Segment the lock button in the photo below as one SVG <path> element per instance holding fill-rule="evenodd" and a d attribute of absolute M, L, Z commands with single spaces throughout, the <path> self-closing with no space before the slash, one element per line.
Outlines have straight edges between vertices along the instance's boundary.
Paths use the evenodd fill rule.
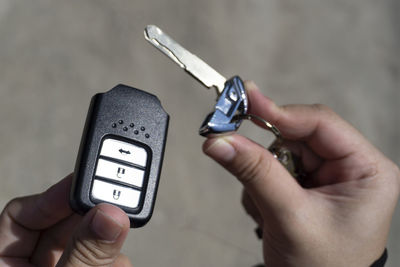
<path fill-rule="evenodd" d="M 111 161 L 100 158 L 98 161 L 95 176 L 101 177 L 109 179 L 113 181 L 125 183 L 131 185 L 138 187 L 142 187 L 144 178 L 144 170 L 132 167 L 127 166 L 120 163 L 116 163 Z"/>
<path fill-rule="evenodd" d="M 109 183 L 98 179 L 95 179 L 93 183 L 92 190 L 92 198 L 97 200 L 104 201 L 122 206 L 128 207 L 133 209 L 138 207 L 139 205 L 140 196 L 141 192 L 132 188 L 128 187 L 121 186 L 113 183 Z"/>

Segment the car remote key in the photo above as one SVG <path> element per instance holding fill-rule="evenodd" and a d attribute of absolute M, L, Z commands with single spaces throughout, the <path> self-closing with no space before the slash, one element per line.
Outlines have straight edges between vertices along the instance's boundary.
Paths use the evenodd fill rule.
<path fill-rule="evenodd" d="M 97 94 L 92 98 L 83 133 L 75 168 L 74 177 L 70 197 L 71 208 L 80 213 L 84 213 L 99 203 L 105 202 L 113 204 L 124 210 L 130 219 L 131 227 L 140 227 L 148 222 L 152 214 L 159 182 L 167 134 L 169 117 L 162 107 L 157 97 L 144 91 L 123 85 L 118 85 L 107 92 Z"/>
<path fill-rule="evenodd" d="M 229 132 L 236 131 L 241 124 L 242 120 L 237 118 L 236 115 L 242 115 L 247 114 L 248 106 L 248 101 L 242 80 L 237 76 L 227 79 L 212 68 L 208 64 L 187 50 L 175 41 L 155 25 L 149 25 L 145 27 L 144 35 L 147 40 L 160 51 L 166 55 L 182 68 L 208 88 L 214 87 L 217 91 L 218 99 L 213 111 L 206 117 L 199 130 L 199 132 L 203 137 L 212 134 L 223 134 Z"/>
<path fill-rule="evenodd" d="M 202 60 L 187 50 L 162 31 L 161 29 L 154 25 L 148 25 L 145 29 L 144 34 L 145 38 L 160 51 L 166 55 L 186 71 L 208 88 L 215 87 L 218 95 L 217 101 L 212 112 L 206 117 L 198 132 L 203 136 L 218 134 L 224 134 L 235 131 L 239 128 L 244 119 L 251 120 L 256 120 L 263 125 L 276 136 L 276 140 L 269 148 L 270 151 L 297 180 L 302 183 L 304 173 L 300 159 L 287 148 L 283 146 L 283 140 L 279 130 L 264 119 L 248 112 L 249 101 L 242 80 L 237 76 L 227 79 L 225 78 Z"/>

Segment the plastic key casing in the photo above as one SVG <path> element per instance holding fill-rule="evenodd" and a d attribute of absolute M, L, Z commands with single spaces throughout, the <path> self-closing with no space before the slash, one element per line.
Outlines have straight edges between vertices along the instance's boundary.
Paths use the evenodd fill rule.
<path fill-rule="evenodd" d="M 130 219 L 131 227 L 140 227 L 146 224 L 151 218 L 156 198 L 162 165 L 168 127 L 169 117 L 162 107 L 157 97 L 144 91 L 123 85 L 118 85 L 107 92 L 96 94 L 91 101 L 83 133 L 76 163 L 70 197 L 70 205 L 77 212 L 83 214 L 99 203 L 105 202 L 113 204 L 124 210 Z"/>

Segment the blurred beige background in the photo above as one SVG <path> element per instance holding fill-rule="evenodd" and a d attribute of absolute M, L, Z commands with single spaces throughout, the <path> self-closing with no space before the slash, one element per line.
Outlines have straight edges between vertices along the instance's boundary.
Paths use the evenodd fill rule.
<path fill-rule="evenodd" d="M 190 1 L 178 0 L 158 1 L 98 0 L 84 1 L 80 0 L 56 1 L 0 0 L 0 161 L 1 183 L 0 204 L 2 208 L 13 197 L 42 191 L 73 170 L 76 155 L 90 97 L 98 92 L 108 90 L 120 82 L 157 94 L 171 117 L 168 142 L 159 192 L 153 219 L 145 228 L 132 230 L 123 250 L 137 266 L 251 266 L 262 261 L 261 245 L 253 233 L 254 224 L 243 212 L 240 205 L 240 186 L 233 177 L 202 154 L 201 145 L 204 139 L 197 134 L 201 122 L 214 104 L 215 92 L 204 88 L 146 42 L 143 37 L 143 30 L 146 24 L 156 24 L 227 77 L 238 74 L 243 78 L 256 81 L 264 93 L 280 104 L 295 103 L 325 103 L 353 124 L 375 145 L 394 161 L 400 163 L 400 118 L 399 114 L 400 92 L 400 2 L 395 0 L 350 0 L 324 1 L 308 0 Z M 396 213 L 389 242 L 389 266 L 396 266 L 400 260 L 400 213 Z M 246 123 L 241 132 L 267 145 L 271 140 L 271 135 Z"/>

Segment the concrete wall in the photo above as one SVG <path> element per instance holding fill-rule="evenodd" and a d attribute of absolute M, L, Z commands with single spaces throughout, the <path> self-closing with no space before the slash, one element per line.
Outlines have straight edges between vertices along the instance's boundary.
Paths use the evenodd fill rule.
<path fill-rule="evenodd" d="M 136 266 L 250 266 L 262 261 L 261 245 L 252 232 L 254 224 L 240 208 L 240 195 L 241 187 L 233 177 L 201 153 L 201 144 L 205 140 L 196 133 L 202 121 L 214 104 L 215 94 L 213 90 L 207 90 L 148 44 L 143 37 L 143 30 L 146 24 L 156 24 L 227 77 L 238 74 L 243 78 L 256 81 L 264 93 L 280 104 L 297 103 L 325 103 L 353 124 L 375 145 L 394 161 L 400 163 L 400 119 L 398 108 L 400 97 L 400 62 L 399 58 L 400 38 L 400 3 L 395 0 L 316 1 L 312 0 L 187 1 L 181 0 L 156 1 L 100 0 L 38 1 L 0 0 L 0 167 L 1 175 L 0 207 L 13 197 L 42 191 L 72 171 L 90 98 L 95 93 L 107 90 L 120 82 L 157 94 L 171 117 L 169 135 L 160 188 L 154 216 L 149 226 L 132 231 L 123 249 Z M 396 213 L 389 242 L 389 266 L 398 266 L 400 247 L 400 216 Z M 245 123 L 240 131 L 266 145 L 272 140 L 270 134 Z"/>

